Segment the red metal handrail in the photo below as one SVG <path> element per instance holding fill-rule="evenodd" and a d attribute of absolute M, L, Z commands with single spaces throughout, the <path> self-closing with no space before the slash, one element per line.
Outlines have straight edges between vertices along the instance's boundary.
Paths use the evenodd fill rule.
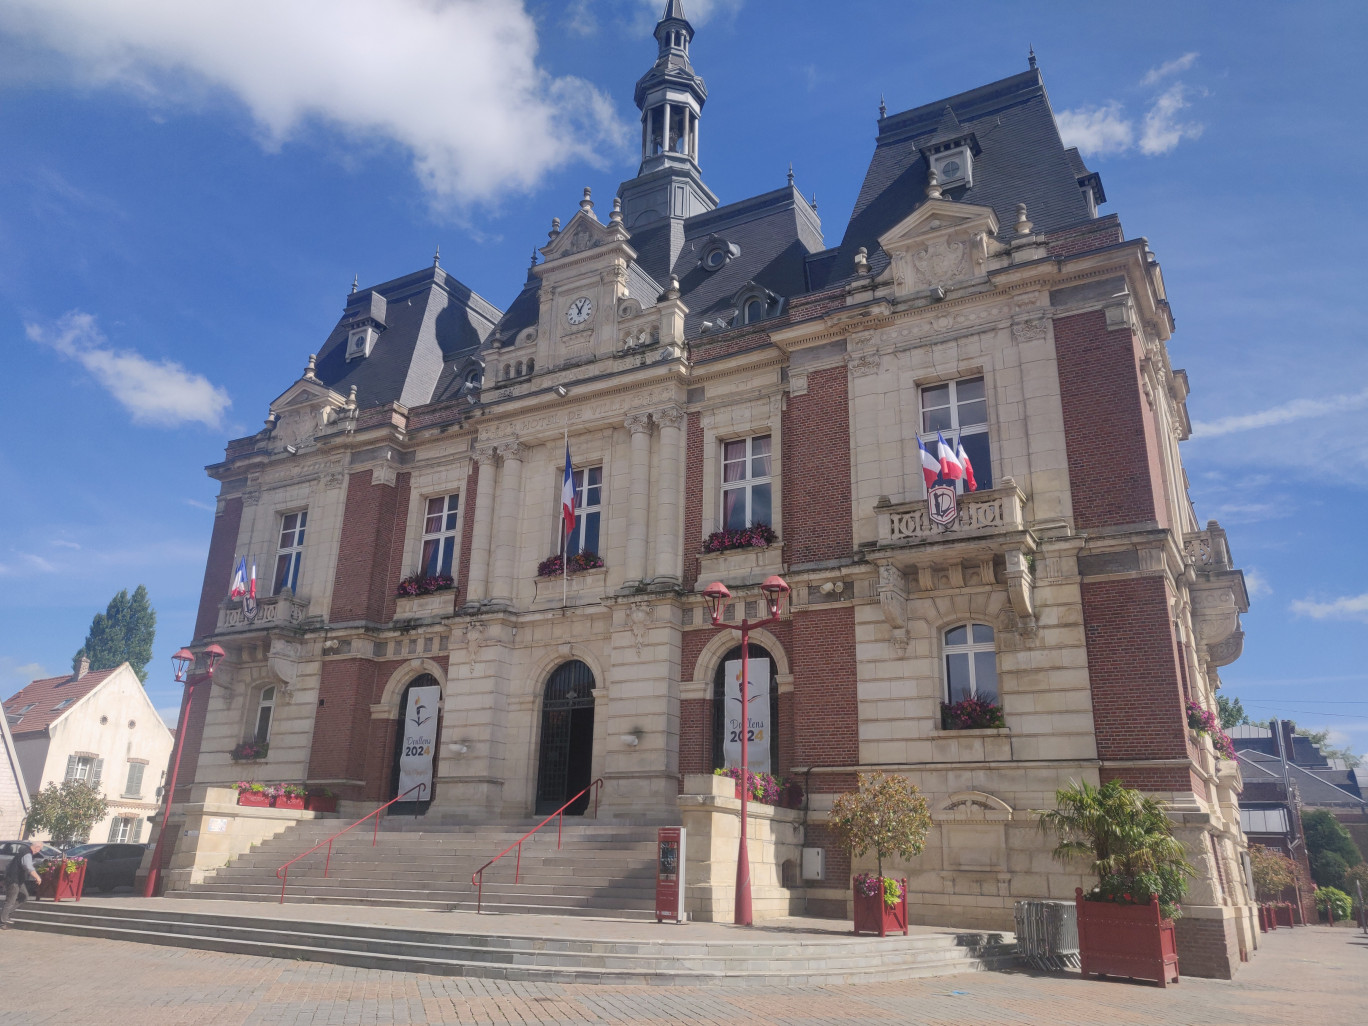
<path fill-rule="evenodd" d="M 512 844 L 482 866 L 471 876 L 472 886 L 478 887 L 477 902 L 477 914 L 482 910 L 482 894 L 483 872 L 515 848 L 517 849 L 515 872 L 515 885 L 520 881 L 521 846 L 524 842 L 554 818 L 558 819 L 557 849 L 561 849 L 561 842 L 564 810 L 593 788 L 594 792 L 595 817 L 597 817 L 599 796 L 604 782 L 600 777 L 571 798 L 558 809 Z"/>
<path fill-rule="evenodd" d="M 378 838 L 378 830 L 379 814 L 392 805 L 402 800 L 414 790 L 419 790 L 420 796 L 414 801 L 422 801 L 422 793 L 429 785 L 421 782 L 400 795 L 369 813 L 335 834 L 318 843 L 300 855 L 278 868 L 276 874 L 282 883 L 280 903 L 284 903 L 289 867 L 326 844 L 328 848 L 323 877 L 327 877 L 330 864 L 333 841 L 368 819 L 375 818 L 372 845 L 376 845 Z"/>

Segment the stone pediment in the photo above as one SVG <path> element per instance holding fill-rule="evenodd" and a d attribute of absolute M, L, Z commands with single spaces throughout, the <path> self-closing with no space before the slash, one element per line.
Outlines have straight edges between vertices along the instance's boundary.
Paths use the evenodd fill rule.
<path fill-rule="evenodd" d="M 547 263 L 569 256 L 573 256 L 616 244 L 626 243 L 629 234 L 620 222 L 600 223 L 590 211 L 581 210 L 540 251 Z"/>
<path fill-rule="evenodd" d="M 325 429 L 337 416 L 337 411 L 348 406 L 348 400 L 334 392 L 317 379 L 314 373 L 314 359 L 312 356 L 303 376 L 269 405 L 269 434 L 271 448 L 276 449 L 291 446 L 297 449 L 312 444 L 316 434 Z"/>
<path fill-rule="evenodd" d="M 933 198 L 927 200 L 899 224 L 879 238 L 879 243 L 890 258 L 890 264 L 879 281 L 892 281 L 895 297 L 951 286 L 986 276 L 988 256 L 999 246 L 994 237 L 999 229 L 996 216 L 992 208 Z"/>

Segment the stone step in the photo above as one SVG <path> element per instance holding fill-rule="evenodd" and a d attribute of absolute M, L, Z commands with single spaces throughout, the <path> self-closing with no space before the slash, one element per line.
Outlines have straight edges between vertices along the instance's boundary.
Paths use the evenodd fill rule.
<path fill-rule="evenodd" d="M 557 940 L 484 934 L 453 934 L 379 926 L 195 913 L 154 913 L 137 908 L 101 909 L 58 906 L 22 907 L 15 919 L 22 927 L 61 933 L 378 968 L 497 979 L 570 983 L 767 985 L 843 983 L 866 979 L 899 979 L 992 967 L 1012 961 L 1012 948 L 997 943 L 972 947 L 951 933 L 879 939 L 818 938 L 812 942 L 702 943 L 658 941 Z"/>

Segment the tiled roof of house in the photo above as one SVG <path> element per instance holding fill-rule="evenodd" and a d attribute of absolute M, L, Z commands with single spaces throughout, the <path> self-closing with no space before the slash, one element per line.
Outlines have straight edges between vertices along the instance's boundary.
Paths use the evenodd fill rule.
<path fill-rule="evenodd" d="M 18 738 L 42 732 L 63 716 L 79 699 L 83 698 L 116 672 L 116 669 L 89 671 L 79 679 L 71 675 L 34 680 L 2 704 L 12 735 Z"/>

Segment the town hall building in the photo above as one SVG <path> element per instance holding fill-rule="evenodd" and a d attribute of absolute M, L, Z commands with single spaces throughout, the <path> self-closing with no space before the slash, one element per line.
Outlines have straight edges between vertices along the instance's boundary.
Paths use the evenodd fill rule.
<path fill-rule="evenodd" d="M 475 250 L 345 295 L 345 310 L 253 436 L 232 440 L 208 474 L 221 485 L 193 648 L 219 643 L 228 656 L 190 708 L 178 804 L 245 776 L 328 787 L 358 816 L 401 794 L 406 715 L 417 695 L 437 697 L 426 776 L 403 806 L 435 823 L 516 821 L 554 810 L 601 778 L 597 809 L 582 800 L 570 810 L 606 823 L 677 824 L 689 782 L 728 764 L 724 678 L 738 635 L 712 626 L 702 589 L 718 580 L 732 592 L 723 620 L 764 617 L 760 583 L 777 574 L 792 588 L 779 621 L 752 633 L 751 665 L 768 686 L 766 770 L 802 785 L 801 847 L 823 851 L 823 878 L 799 880 L 809 913 L 846 915 L 852 867 L 823 824 L 834 797 L 874 769 L 906 775 L 927 795 L 934 825 L 924 855 L 902 865 L 914 922 L 1009 928 L 1018 898 L 1072 898 L 1082 868 L 1056 862 L 1033 814 L 1072 781 L 1117 779 L 1168 801 L 1196 873 L 1179 927 L 1185 971 L 1226 975 L 1255 942 L 1238 804 L 1240 770 L 1188 727 L 1188 702 L 1214 710 L 1219 668 L 1239 656 L 1247 594 L 1220 526 L 1200 523 L 1188 495 L 1178 444 L 1189 435 L 1188 380 L 1165 349 L 1174 325 L 1158 258 L 1143 237 L 1127 238 L 1096 173 L 1062 142 L 1034 56 L 1022 73 L 902 112 L 880 111 L 873 153 L 849 223 L 831 232 L 791 180 L 749 198 L 718 197 L 706 182 L 698 149 L 709 93 L 694 64 L 694 29 L 673 0 L 655 30 L 657 57 L 634 90 L 641 117 L 639 172 L 610 195 L 586 190 L 557 211 L 525 281 L 486 299 L 458 280 Z M 255 601 L 227 597 L 235 567 L 259 568 Z M 561 498 L 569 450 L 575 525 L 565 538 Z M 971 698 L 993 724 L 962 727 L 951 713 Z M 939 467 L 942 441 L 966 472 L 925 474 L 925 451 Z M 264 747 L 264 758 L 242 762 L 243 743 Z"/>

